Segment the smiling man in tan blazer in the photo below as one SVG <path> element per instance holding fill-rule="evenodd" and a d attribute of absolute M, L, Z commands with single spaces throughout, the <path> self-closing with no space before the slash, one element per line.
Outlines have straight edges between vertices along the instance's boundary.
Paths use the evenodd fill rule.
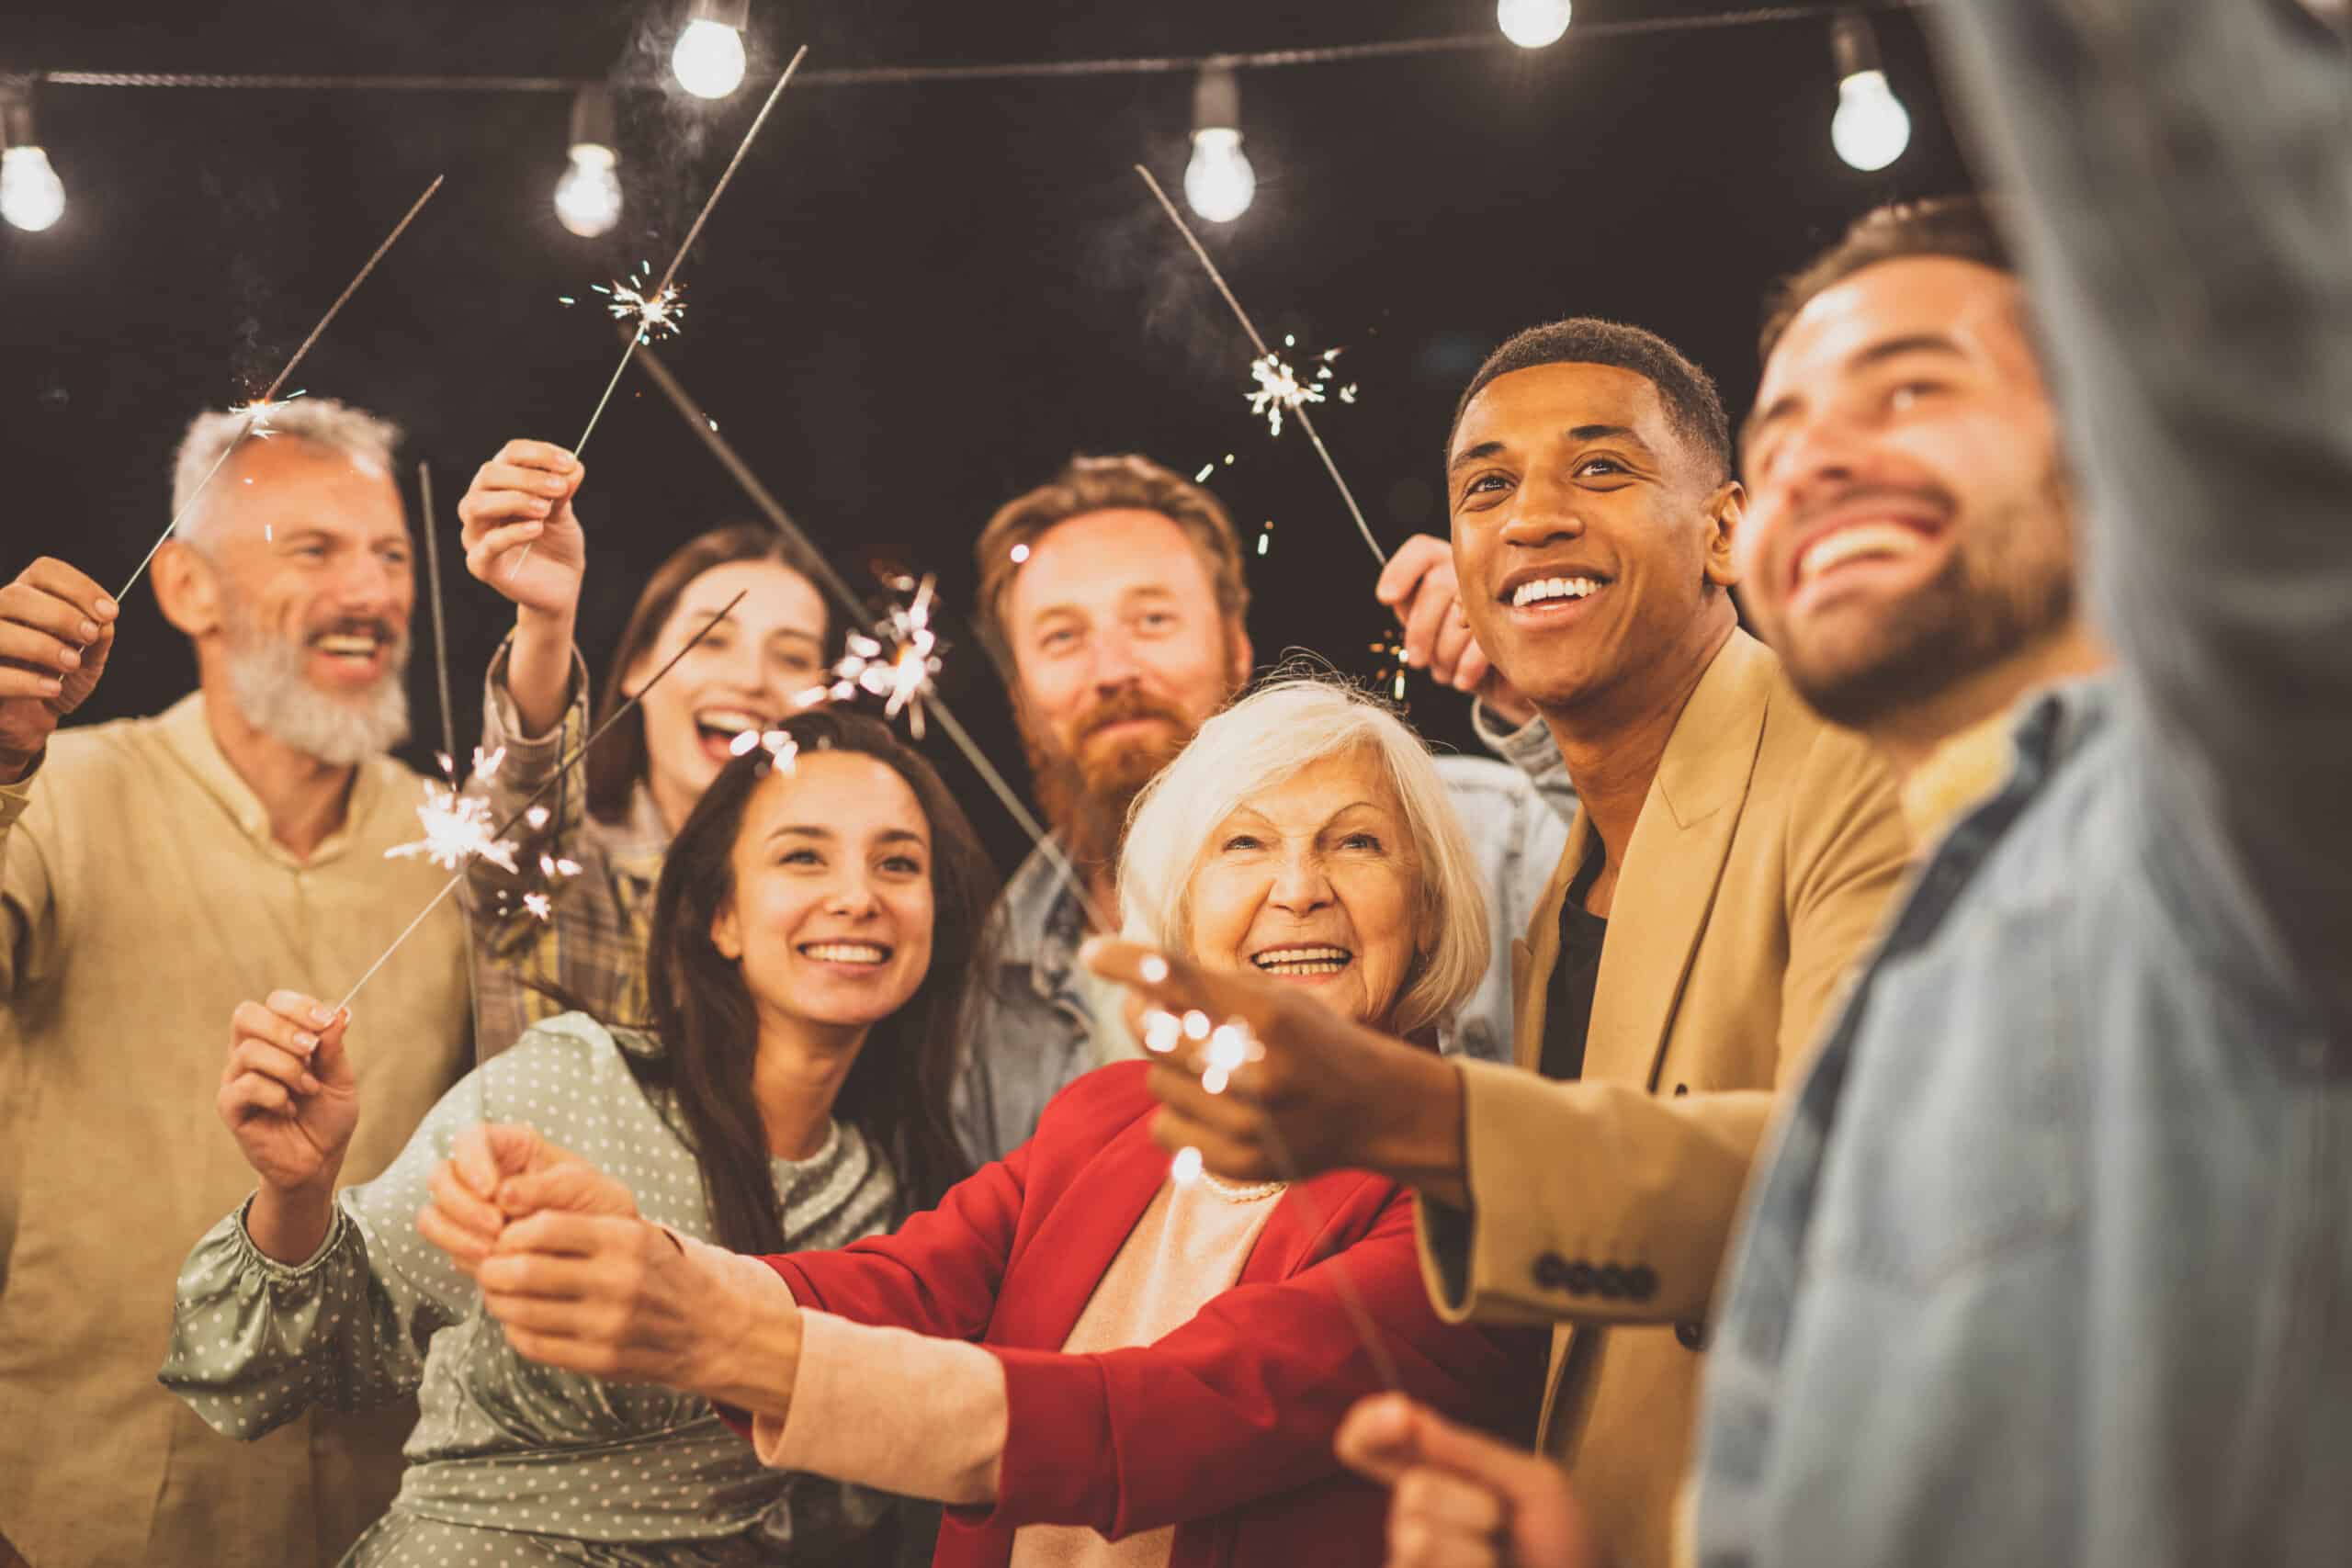
<path fill-rule="evenodd" d="M 1179 1060 L 1155 1074 L 1163 1143 L 1199 1146 L 1210 1170 L 1252 1180 L 1360 1166 L 1416 1185 L 1430 1293 L 1449 1318 L 1555 1325 L 1539 1445 L 1566 1465 L 1611 1561 L 1635 1568 L 1666 1561 L 1673 1496 L 1687 1457 L 1710 1296 L 1776 1089 L 1792 1079 L 1848 968 L 1868 945 L 1909 852 L 1891 774 L 1862 742 L 1823 723 L 1798 700 L 1772 654 L 1736 626 L 1731 546 L 1742 505 L 1724 411 L 1706 375 L 1653 333 L 1580 319 L 1522 333 L 1494 354 L 1464 393 L 1446 454 L 1459 609 L 1500 677 L 1542 714 L 1566 760 L 1581 805 L 1560 864 L 1519 953 L 1516 1067 L 1443 1059 L 1346 1023 L 1315 999 L 1315 985 L 1204 973 L 1171 959 L 1163 982 L 1145 983 L 1141 950 L 1108 945 L 1091 961 L 1155 1005 L 1249 1018 L 1267 1051 L 1211 1096 Z"/>

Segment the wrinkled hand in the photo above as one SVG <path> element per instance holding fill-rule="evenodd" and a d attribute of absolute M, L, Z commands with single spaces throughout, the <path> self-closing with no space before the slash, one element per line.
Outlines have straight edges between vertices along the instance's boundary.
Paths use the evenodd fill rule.
<path fill-rule="evenodd" d="M 673 1238 L 642 1218 L 542 1210 L 506 1224 L 491 1252 L 471 1270 L 485 1304 L 517 1353 L 548 1366 L 619 1382 L 658 1383 L 689 1392 L 712 1393 L 710 1372 L 726 1348 L 742 1337 L 743 1305 L 732 1292 L 714 1290 Z"/>
<path fill-rule="evenodd" d="M 1342 1463 L 1392 1490 L 1386 1568 L 1600 1568 L 1601 1552 L 1564 1472 L 1552 1462 L 1453 1424 L 1400 1394 L 1380 1394 L 1360 1402 L 1342 1423 L 1334 1446 Z"/>
<path fill-rule="evenodd" d="M 334 1012 L 314 998 L 290 990 L 277 990 L 264 1002 L 242 1002 L 232 1014 L 232 1044 L 215 1104 L 248 1163 L 265 1184 L 288 1193 L 331 1190 L 359 1116 L 356 1075 L 344 1047 L 350 1014 Z"/>
<path fill-rule="evenodd" d="M 471 1275 L 491 1253 L 508 1224 L 542 1211 L 633 1219 L 639 1214 L 630 1190 L 580 1156 L 544 1139 L 537 1130 L 526 1125 L 488 1124 L 465 1128 L 454 1141 L 450 1157 L 437 1163 L 429 1179 L 431 1200 L 417 1216 L 417 1231 L 445 1251 L 461 1270 Z"/>
<path fill-rule="evenodd" d="M 585 542 L 572 502 L 584 478 L 584 468 L 564 448 L 542 442 L 514 439 L 480 468 L 458 507 L 468 572 L 522 607 L 569 620 L 575 613 L 584 570 Z"/>
<path fill-rule="evenodd" d="M 1434 680 L 1476 696 L 1516 728 L 1532 718 L 1536 711 L 1493 665 L 1475 638 L 1460 605 L 1459 588 L 1450 544 L 1430 535 L 1414 535 L 1392 554 L 1376 584 L 1375 598 L 1395 611 L 1402 626 L 1406 664 L 1428 670 Z"/>
<path fill-rule="evenodd" d="M 36 559 L 0 592 L 0 784 L 21 778 L 39 758 L 58 724 L 90 696 L 101 677 L 112 647 L 119 607 L 90 577 L 62 561 L 46 556 Z"/>
<path fill-rule="evenodd" d="M 1297 1179 L 1341 1167 L 1373 1168 L 1411 1180 L 1398 1156 L 1419 1145 L 1419 1123 L 1431 1102 L 1457 1082 L 1453 1069 L 1434 1055 L 1350 1021 L 1294 987 L 1252 975 L 1210 972 L 1190 960 L 1120 941 L 1097 938 L 1081 949 L 1081 957 L 1095 973 L 1128 987 L 1128 1025 L 1148 1043 L 1142 1020 L 1147 1010 L 1204 1013 L 1211 1025 L 1237 1020 L 1248 1024 L 1264 1055 L 1230 1073 L 1218 1093 L 1203 1087 L 1205 1058 L 1192 1040 L 1155 1056 L 1148 1086 L 1163 1105 L 1152 1127 L 1155 1139 L 1168 1148 L 1197 1147 L 1207 1170 L 1236 1180 Z"/>

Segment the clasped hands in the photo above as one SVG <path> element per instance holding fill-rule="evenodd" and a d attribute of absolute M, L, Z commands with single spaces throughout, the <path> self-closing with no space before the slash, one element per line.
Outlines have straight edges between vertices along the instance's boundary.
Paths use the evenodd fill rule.
<path fill-rule="evenodd" d="M 477 1282 L 486 1307 L 519 1355 L 548 1366 L 618 1382 L 649 1382 L 709 1394 L 738 1302 L 731 1292 L 717 1291 L 673 1235 L 641 1217 L 628 1188 L 527 1126 L 489 1124 L 466 1129 L 430 1177 L 431 1200 L 417 1216 L 417 1230 Z"/>

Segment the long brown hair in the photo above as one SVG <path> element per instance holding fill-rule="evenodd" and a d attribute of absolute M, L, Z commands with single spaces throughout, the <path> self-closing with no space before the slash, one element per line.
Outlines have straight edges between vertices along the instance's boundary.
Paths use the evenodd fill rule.
<path fill-rule="evenodd" d="M 676 548 L 654 572 L 640 593 L 617 643 L 596 710 L 595 721 L 602 724 L 629 695 L 622 690 L 629 669 L 659 640 L 685 589 L 707 570 L 741 561 L 772 560 L 798 574 L 813 586 L 822 582 L 820 567 L 799 542 L 759 523 L 735 523 L 708 530 Z M 599 740 L 582 762 L 588 812 L 609 824 L 626 819 L 634 788 L 648 773 L 647 742 L 641 710 L 634 710 Z M 832 609 L 827 601 L 827 624 L 820 632 L 820 649 L 830 651 L 833 637 Z"/>
<path fill-rule="evenodd" d="M 660 1055 L 627 1057 L 640 1084 L 673 1111 L 696 1158 L 719 1243 L 742 1253 L 779 1253 L 786 1247 L 765 1131 L 752 1090 L 757 1027 L 754 1005 L 739 966 L 718 951 L 711 938 L 712 922 L 733 889 L 732 857 L 748 801 L 768 770 L 767 753 L 758 748 L 727 765 L 699 800 L 669 849 L 656 893 L 647 953 L 649 998 Z M 960 1063 L 964 998 L 970 977 L 988 969 L 984 930 L 999 887 L 996 872 L 968 820 L 932 766 L 874 718 L 822 708 L 791 716 L 781 726 L 804 754 L 828 749 L 875 757 L 908 783 L 929 823 L 934 915 L 930 964 L 907 1004 L 874 1025 L 834 1103 L 834 1118 L 857 1127 L 890 1163 L 898 1179 L 902 1212 L 931 1206 L 970 1169 L 953 1130 L 950 1103 Z"/>

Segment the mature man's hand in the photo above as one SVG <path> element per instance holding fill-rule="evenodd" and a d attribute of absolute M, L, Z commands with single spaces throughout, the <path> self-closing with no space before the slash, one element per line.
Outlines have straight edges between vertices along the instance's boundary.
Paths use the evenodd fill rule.
<path fill-rule="evenodd" d="M 1381 1394 L 1359 1402 L 1343 1422 L 1334 1445 L 1342 1463 L 1392 1490 L 1386 1568 L 1601 1568 L 1601 1552 L 1566 1476 L 1554 1463 L 1447 1421 L 1434 1412 L 1399 1394 Z"/>
<path fill-rule="evenodd" d="M 1516 728 L 1535 716 L 1534 708 L 1493 665 L 1475 638 L 1461 605 L 1459 586 L 1449 542 L 1432 536 L 1416 534 L 1392 553 L 1375 586 L 1375 597 L 1396 613 L 1401 626 L 1405 663 L 1413 668 L 1427 668 L 1432 679 L 1474 695 Z"/>
<path fill-rule="evenodd" d="M 119 606 L 91 578 L 60 559 L 42 556 L 0 591 L 0 784 L 17 782 L 35 765 L 60 721 L 93 694 L 110 654 Z"/>
<path fill-rule="evenodd" d="M 1339 1168 L 1372 1169 L 1458 1204 L 1464 1200 L 1461 1092 L 1456 1069 L 1435 1054 L 1357 1024 L 1289 986 L 1255 976 L 1209 971 L 1193 961 L 1121 941 L 1097 938 L 1080 954 L 1094 972 L 1129 987 L 1128 1021 L 1156 1059 L 1148 1087 L 1164 1106 L 1154 1124 L 1154 1138 L 1169 1148 L 1196 1147 L 1207 1169 L 1236 1180 L 1297 1179 Z M 1211 1069 L 1200 1035 L 1227 1021 L 1245 1024 L 1261 1053 L 1236 1068 Z M 1146 1019 L 1153 1011 L 1199 1016 L 1195 1032 L 1170 1043 L 1155 1040 Z"/>

